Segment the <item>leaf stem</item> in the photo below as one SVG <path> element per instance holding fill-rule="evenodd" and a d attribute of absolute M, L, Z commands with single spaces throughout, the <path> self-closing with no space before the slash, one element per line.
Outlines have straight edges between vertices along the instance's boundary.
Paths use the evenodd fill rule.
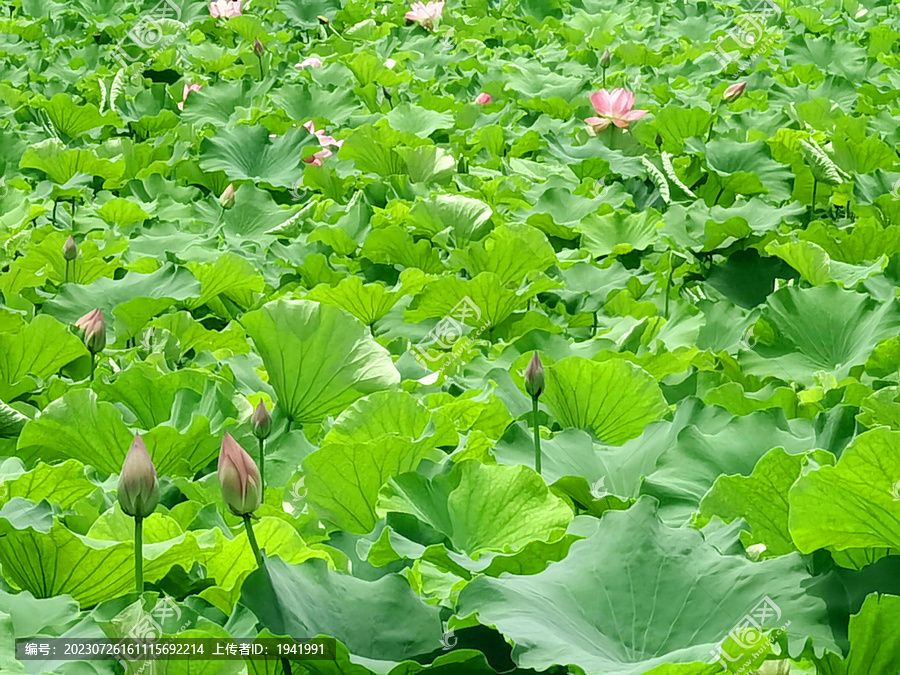
<path fill-rule="evenodd" d="M 262 492 L 264 496 L 265 493 L 265 447 L 265 443 L 264 439 L 260 438 L 258 439 L 259 449 L 259 464 Z"/>
<path fill-rule="evenodd" d="M 537 473 L 541 476 L 541 457 L 540 436 L 538 418 L 538 398 L 533 396 L 533 414 L 534 436 L 535 460 L 535 468 Z"/>
<path fill-rule="evenodd" d="M 245 527 L 250 545 L 256 559 L 258 566 L 262 568 L 262 559 L 258 544 L 254 534 L 250 515 L 246 513 L 243 517 Z"/>
<path fill-rule="evenodd" d="M 811 202 L 810 211 L 810 221 L 812 221 L 813 215 L 815 210 L 817 189 L 817 181 L 814 177 Z"/>
<path fill-rule="evenodd" d="M 91 359 L 91 363 L 90 378 L 91 382 L 94 379 L 96 363 L 96 355 L 92 350 L 90 353 Z"/>
<path fill-rule="evenodd" d="M 135 568 L 135 584 L 136 590 L 139 594 L 143 592 L 144 588 L 143 577 L 142 535 L 142 517 L 136 515 L 135 520 L 135 533 L 134 542 L 135 556 L 134 560 Z"/>

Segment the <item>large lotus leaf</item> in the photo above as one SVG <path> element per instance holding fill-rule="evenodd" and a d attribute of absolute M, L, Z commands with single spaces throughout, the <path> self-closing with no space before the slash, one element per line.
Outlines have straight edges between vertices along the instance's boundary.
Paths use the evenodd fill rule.
<path fill-rule="evenodd" d="M 655 209 L 648 209 L 638 213 L 625 214 L 617 211 L 606 215 L 593 214 L 586 217 L 581 223 L 582 244 L 593 256 L 622 255 L 635 250 L 644 250 L 653 244 L 659 237 L 658 230 L 663 223 L 663 217 Z"/>
<path fill-rule="evenodd" d="M 791 287 L 782 289 L 769 296 L 761 315 L 774 333 L 773 340 L 759 340 L 751 351 L 742 352 L 739 359 L 745 373 L 762 376 L 770 376 L 788 381 L 793 380 L 809 385 L 814 384 L 814 372 L 824 371 L 839 379 L 846 377 L 853 366 L 863 364 L 879 340 L 897 335 L 900 330 L 900 306 L 895 300 L 879 303 L 869 296 L 842 289 L 835 285 L 829 284 L 810 288 Z"/>
<path fill-rule="evenodd" d="M 38 460 L 49 461 L 72 459 L 88 464 L 105 473 L 118 474 L 133 439 L 133 435 L 125 424 L 120 413 L 112 403 L 99 401 L 94 391 L 83 389 L 72 389 L 48 405 L 36 419 L 27 423 L 19 437 L 16 453 L 29 466 Z"/>
<path fill-rule="evenodd" d="M 55 373 L 62 367 L 76 359 L 88 354 L 83 342 L 75 335 L 69 332 L 64 325 L 50 316 L 38 315 L 28 324 L 13 332 L 0 333 L 0 400 L 9 401 L 37 387 L 34 377 L 44 379 Z"/>
<path fill-rule="evenodd" d="M 74 324 L 81 316 L 97 308 L 103 311 L 108 328 L 112 328 L 117 341 L 124 345 L 124 341 L 136 336 L 149 320 L 175 303 L 201 296 L 200 284 L 188 270 L 171 264 L 167 264 L 151 274 L 139 274 L 130 272 L 120 279 L 101 278 L 87 286 L 68 284 L 64 285 L 57 296 L 44 305 L 46 313 L 67 324 Z"/>
<path fill-rule="evenodd" d="M 350 313 L 366 325 L 370 326 L 386 315 L 402 296 L 402 292 L 388 290 L 382 283 L 363 284 L 363 280 L 357 276 L 351 276 L 341 280 L 335 287 L 329 284 L 320 284 L 311 290 L 306 296 L 310 300 L 339 307 Z"/>
<path fill-rule="evenodd" d="M 196 355 L 204 351 L 209 351 L 216 355 L 232 356 L 236 354 L 244 354 L 250 352 L 250 346 L 242 326 L 236 322 L 229 323 L 227 327 L 221 330 L 211 330 L 206 328 L 192 317 L 188 312 L 182 311 L 163 315 L 151 322 L 151 328 L 160 329 L 167 331 L 177 338 L 180 348 L 180 357 L 192 350 Z M 148 332 L 147 336 L 152 344 L 155 337 L 155 332 Z"/>
<path fill-rule="evenodd" d="M 750 475 L 759 460 L 772 448 L 780 446 L 790 454 L 803 453 L 812 449 L 818 444 L 812 426 L 805 420 L 786 420 L 781 409 L 758 412 L 742 417 L 719 414 L 698 424 L 692 424 L 678 431 L 677 436 L 657 461 L 655 470 L 648 473 L 641 487 L 641 493 L 656 496 L 661 502 L 660 513 L 666 521 L 683 522 L 696 509 L 704 495 L 720 475 Z"/>
<path fill-rule="evenodd" d="M 362 255 L 375 262 L 394 264 L 399 264 L 406 268 L 414 268 L 430 274 L 440 273 L 445 269 L 437 251 L 427 239 L 414 240 L 413 235 L 400 225 L 390 225 L 386 227 L 373 230 L 366 238 L 362 251 Z"/>
<path fill-rule="evenodd" d="M 752 539 L 745 539 L 745 545 L 764 543 L 767 556 L 780 556 L 796 550 L 790 535 L 788 524 L 789 507 L 788 502 L 788 491 L 800 475 L 804 466 L 811 460 L 818 465 L 833 465 L 833 456 L 820 449 L 807 454 L 789 454 L 782 448 L 774 448 L 760 459 L 750 476 L 734 475 L 724 475 L 719 477 L 700 503 L 701 524 L 708 522 L 712 516 L 717 516 L 727 523 L 737 518 L 744 518 L 752 529 Z"/>
<path fill-rule="evenodd" d="M 492 210 L 490 206 L 476 199 L 459 195 L 437 195 L 426 200 L 418 201 L 409 212 L 409 224 L 415 227 L 417 232 L 432 237 L 448 229 L 452 234 L 458 247 L 464 246 L 467 242 L 481 239 L 488 231 Z"/>
<path fill-rule="evenodd" d="M 776 202 L 790 198 L 790 184 L 793 175 L 790 168 L 771 159 L 770 152 L 766 143 L 760 140 L 749 143 L 743 143 L 714 139 L 706 145 L 706 159 L 710 169 L 718 175 L 722 185 L 735 192 L 744 195 L 769 194 Z"/>
<path fill-rule="evenodd" d="M 790 654 L 797 657 L 810 637 L 819 655 L 825 649 L 838 650 L 828 624 L 825 602 L 804 590 L 810 579 L 803 560 L 796 554 L 754 564 L 743 556 L 723 556 L 694 529 L 668 529 L 655 514 L 655 499 L 643 498 L 629 510 L 606 513 L 600 521 L 589 521 L 590 536 L 573 544 L 567 557 L 534 576 L 477 577 L 460 592 L 457 613 L 461 618 L 476 612 L 479 623 L 496 627 L 514 645 L 512 656 L 518 667 L 542 670 L 557 664 L 573 664 L 591 675 L 641 675 L 662 664 L 695 664 L 684 667 L 670 665 L 660 673 L 713 673 L 721 670 L 709 657 L 718 645 L 748 614 L 756 618 L 764 628 L 778 628 L 791 620 L 786 630 Z"/>
<path fill-rule="evenodd" d="M 375 506 L 380 488 L 392 477 L 408 471 L 415 471 L 422 460 L 428 458 L 436 461 L 443 455 L 428 445 L 419 444 L 395 435 L 366 442 L 341 442 L 323 446 L 305 458 L 302 465 L 305 475 L 305 485 L 308 491 L 307 500 L 325 522 L 350 532 L 361 534 L 371 531 L 378 519 Z"/>
<path fill-rule="evenodd" d="M 499 226 L 481 241 L 471 243 L 465 250 L 455 250 L 451 252 L 450 260 L 456 267 L 464 268 L 472 278 L 483 272 L 491 272 L 497 275 L 503 284 L 518 286 L 532 270 L 543 271 L 558 261 L 553 248 L 543 233 L 535 228 L 521 224 Z"/>
<path fill-rule="evenodd" d="M 31 105 L 46 112 L 56 130 L 60 133 L 73 138 L 85 132 L 95 128 L 109 125 L 121 127 L 123 122 L 114 111 L 107 111 L 106 114 L 101 114 L 99 109 L 91 103 L 76 103 L 69 95 L 58 93 L 49 100 L 38 96 Z"/>
<path fill-rule="evenodd" d="M 387 351 L 376 342 L 362 324 L 348 313 L 336 307 L 303 300 L 298 301 L 278 300 L 244 315 L 241 321 L 265 364 L 270 383 L 278 397 L 278 403 L 293 421 L 299 423 L 319 422 L 329 415 L 337 414 L 358 398 L 373 392 L 392 388 L 399 383 L 400 377 Z"/>
<path fill-rule="evenodd" d="M 60 505 L 64 508 L 70 508 L 81 499 L 94 493 L 100 487 L 85 476 L 85 465 L 75 460 L 67 460 L 60 464 L 52 465 L 40 462 L 32 470 L 25 472 L 24 468 L 14 476 L 4 476 L 5 500 L 20 497 L 35 502 L 43 500 Z"/>
<path fill-rule="evenodd" d="M 895 430 L 900 430 L 900 387 L 890 386 L 876 391 L 859 402 L 860 412 L 857 418 L 860 424 L 868 428 L 879 426 L 887 426 Z"/>
<path fill-rule="evenodd" d="M 223 611 L 230 614 L 240 595 L 242 583 L 251 572 L 257 569 L 257 563 L 245 531 L 230 539 L 226 539 L 220 530 L 216 530 L 216 555 L 210 557 L 206 563 L 207 577 L 215 580 L 216 585 L 201 592 L 200 596 L 206 599 Z M 265 517 L 254 523 L 254 533 L 259 547 L 269 556 L 277 556 L 286 562 L 293 564 L 299 564 L 311 558 L 318 558 L 331 561 L 324 551 L 311 549 L 289 523 L 279 518 Z"/>
<path fill-rule="evenodd" d="M 29 419 L 13 408 L 0 401 L 0 438 L 13 438 L 17 437 Z"/>
<path fill-rule="evenodd" d="M 456 550 L 477 558 L 479 553 L 487 551 L 514 552 L 535 541 L 552 542 L 561 537 L 572 518 L 572 511 L 563 500 L 553 494 L 538 474 L 526 466 L 488 466 L 472 459 L 455 465 L 449 474 L 437 476 L 430 480 L 420 474 L 409 473 L 394 477 L 382 491 L 377 506 L 378 513 L 385 515 L 392 512 L 408 514 L 418 519 L 444 536 Z"/>
<path fill-rule="evenodd" d="M 438 129 L 453 128 L 454 119 L 452 114 L 438 112 L 407 103 L 403 103 L 394 108 L 385 116 L 392 128 L 398 131 L 414 134 L 425 139 Z"/>
<path fill-rule="evenodd" d="M 79 173 L 102 177 L 115 182 L 121 177 L 125 170 L 125 163 L 120 161 L 115 162 L 99 158 L 93 151 L 85 149 L 67 149 L 62 142 L 54 139 L 49 139 L 30 146 L 22 156 L 19 167 L 40 170 L 57 184 L 64 185 Z"/>
<path fill-rule="evenodd" d="M 620 444 L 639 435 L 648 423 L 662 418 L 668 414 L 669 408 L 655 379 L 642 369 L 621 359 L 598 362 L 572 355 L 546 368 L 546 386 L 541 399 L 557 421 L 564 426 L 592 430 L 600 441 L 612 444 Z"/>
<path fill-rule="evenodd" d="M 870 430 L 858 436 L 846 447 L 835 466 L 824 466 L 803 476 L 794 485 L 789 492 L 790 514 L 789 522 L 791 535 L 798 549 L 805 554 L 826 546 L 839 551 L 854 548 L 880 547 L 900 549 L 900 513 L 897 496 L 897 482 L 900 475 L 900 433 L 883 427 Z"/>
<path fill-rule="evenodd" d="M 17 585 L 41 599 L 63 594 L 70 594 L 83 608 L 134 590 L 133 558 L 134 548 L 131 542 L 100 541 L 74 533 L 52 516 L 50 506 L 45 502 L 35 504 L 23 499 L 14 499 L 0 508 L 0 559 L 5 575 Z M 207 552 L 200 549 L 196 536 L 189 532 L 169 541 L 144 546 L 144 577 L 147 582 L 154 583 L 163 577 L 175 564 L 189 569 L 195 561 L 204 560 Z"/>
<path fill-rule="evenodd" d="M 318 145 L 317 138 L 301 127 L 289 130 L 284 136 L 271 140 L 267 128 L 260 126 L 240 125 L 203 141 L 200 150 L 200 167 L 205 171 L 222 171 L 231 179 L 240 179 L 267 183 L 276 187 L 291 188 L 302 175 L 302 165 L 298 160 L 305 154 L 313 154 L 304 150 L 309 146 Z"/>
<path fill-rule="evenodd" d="M 846 288 L 853 288 L 860 282 L 883 270 L 888 264 L 887 256 L 882 256 L 872 265 L 852 265 L 832 260 L 826 252 L 816 244 L 808 241 L 781 244 L 773 242 L 766 246 L 766 252 L 783 259 L 800 274 L 801 278 L 813 286 L 834 282 Z"/>
<path fill-rule="evenodd" d="M 822 675 L 870 675 L 893 672 L 900 657 L 900 596 L 873 593 L 867 596 L 859 612 L 849 618 L 849 633 L 850 650 L 845 660 L 834 654 L 826 654 L 824 662 L 820 663 Z"/>
<path fill-rule="evenodd" d="M 265 284 L 263 277 L 245 257 L 229 253 L 219 255 L 213 263 L 188 263 L 187 267 L 201 284 L 202 293 L 200 297 L 188 303 L 188 307 L 192 309 L 199 307 L 222 295 L 245 309 L 253 305 L 258 294 L 264 290 Z"/>
<path fill-rule="evenodd" d="M 265 569 L 255 572 L 245 581 L 241 599 L 259 619 L 261 625 L 278 635 L 331 636 L 344 643 L 352 654 L 364 663 L 368 660 L 395 662 L 434 651 L 441 647 L 442 627 L 439 608 L 425 604 L 413 591 L 404 577 L 398 574 L 390 574 L 373 581 L 367 581 L 329 570 L 325 561 L 311 560 L 299 565 L 292 565 L 278 558 L 266 558 Z"/>
<path fill-rule="evenodd" d="M 445 415 L 428 410 L 423 403 L 407 392 L 379 392 L 356 401 L 337 417 L 321 444 L 365 443 L 386 435 L 397 436 L 427 447 L 457 446 L 458 436 L 450 419 Z"/>

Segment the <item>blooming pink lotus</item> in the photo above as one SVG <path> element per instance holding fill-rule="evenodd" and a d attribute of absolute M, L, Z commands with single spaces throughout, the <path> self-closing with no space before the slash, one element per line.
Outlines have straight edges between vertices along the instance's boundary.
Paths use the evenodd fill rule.
<path fill-rule="evenodd" d="M 322 67 L 323 63 L 320 58 L 314 57 L 308 57 L 303 61 L 295 65 L 295 68 L 304 69 L 310 67 L 317 68 Z"/>
<path fill-rule="evenodd" d="M 303 158 L 303 162 L 316 166 L 323 166 L 323 160 L 333 155 L 332 151 L 326 148 L 308 157 Z"/>
<path fill-rule="evenodd" d="M 431 1 L 426 4 L 422 2 L 415 2 L 410 6 L 410 11 L 406 13 L 405 18 L 408 22 L 413 22 L 417 23 L 429 31 L 433 31 L 435 21 L 441 17 L 445 2 L 442 0 L 435 2 Z"/>
<path fill-rule="evenodd" d="M 191 92 L 198 91 L 203 87 L 199 84 L 185 84 L 183 90 L 183 100 L 177 103 L 178 108 L 183 111 L 184 109 L 184 104 L 186 101 L 188 96 Z"/>
<path fill-rule="evenodd" d="M 242 15 L 242 0 L 212 0 L 209 4 L 210 15 L 214 18 L 224 17 L 229 18 L 237 17 Z"/>
<path fill-rule="evenodd" d="M 647 114 L 648 110 L 633 110 L 634 100 L 634 94 L 622 88 L 618 88 L 609 93 L 605 88 L 591 95 L 590 100 L 598 116 L 587 118 L 585 121 L 595 133 L 599 133 L 608 127 L 610 123 L 620 128 L 627 128 L 630 122 L 639 120 Z"/>
<path fill-rule="evenodd" d="M 313 121 L 311 120 L 303 125 L 310 133 L 316 136 L 323 148 L 330 146 L 341 148 L 344 142 L 343 140 L 338 141 L 331 136 L 327 135 L 324 130 L 316 130 Z"/>
<path fill-rule="evenodd" d="M 475 103 L 481 105 L 489 105 L 492 101 L 492 97 L 489 93 L 481 92 L 475 99 Z"/>

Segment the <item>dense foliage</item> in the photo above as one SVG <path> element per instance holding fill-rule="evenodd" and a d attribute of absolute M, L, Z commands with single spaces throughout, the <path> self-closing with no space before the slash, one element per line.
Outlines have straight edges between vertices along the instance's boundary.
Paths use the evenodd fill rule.
<path fill-rule="evenodd" d="M 893 675 L 900 667 L 900 144 L 897 5 L 843 0 L 709 3 L 678 0 L 464 0 L 412 5 L 367 0 L 14 0 L 0 20 L 0 672 L 353 675 L 537 673 L 606 675 L 747 673 Z M 334 661 L 17 661 L 14 639 L 38 637 L 161 637 L 336 637 Z M 142 536 L 142 564 L 135 573 L 135 532 Z"/>

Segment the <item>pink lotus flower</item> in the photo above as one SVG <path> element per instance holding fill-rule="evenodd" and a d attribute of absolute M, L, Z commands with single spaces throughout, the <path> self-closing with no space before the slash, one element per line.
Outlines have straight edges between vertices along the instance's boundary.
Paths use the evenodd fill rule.
<path fill-rule="evenodd" d="M 746 82 L 741 82 L 730 85 L 723 94 L 723 100 L 727 103 L 731 103 L 740 98 L 743 93 L 746 86 Z"/>
<path fill-rule="evenodd" d="M 633 110 L 634 94 L 622 88 L 618 88 L 609 93 L 605 88 L 591 95 L 590 100 L 598 116 L 588 118 L 584 121 L 589 125 L 595 133 L 599 133 L 608 127 L 610 123 L 620 128 L 627 128 L 630 122 L 639 120 L 647 114 L 648 110 Z"/>
<path fill-rule="evenodd" d="M 323 160 L 333 155 L 332 151 L 326 148 L 308 157 L 303 158 L 302 162 L 316 166 L 323 166 Z"/>
<path fill-rule="evenodd" d="M 441 17 L 444 6 L 444 1 L 440 0 L 436 2 L 431 1 L 426 4 L 419 2 L 414 2 L 411 6 L 410 11 L 406 13 L 405 18 L 408 22 L 415 22 L 430 31 L 434 31 L 434 22 Z"/>
<path fill-rule="evenodd" d="M 489 105 L 492 101 L 492 96 L 482 91 L 475 99 L 475 103 L 481 105 Z"/>
<path fill-rule="evenodd" d="M 106 344 L 106 325 L 101 309 L 94 309 L 76 321 L 75 327 L 84 331 L 84 342 L 89 351 L 93 354 L 98 353 L 104 349 Z"/>
<path fill-rule="evenodd" d="M 322 67 L 323 63 L 320 58 L 314 57 L 309 57 L 300 63 L 295 65 L 295 68 L 302 69 L 309 67 L 317 68 Z"/>
<path fill-rule="evenodd" d="M 343 140 L 338 141 L 331 136 L 327 135 L 324 130 L 316 130 L 313 121 L 311 120 L 303 125 L 310 133 L 316 136 L 323 148 L 330 146 L 341 148 L 344 142 Z"/>
<path fill-rule="evenodd" d="M 186 82 L 183 89 L 183 98 L 182 102 L 177 103 L 178 108 L 183 111 L 184 107 L 184 103 L 186 102 L 188 96 L 191 92 L 198 91 L 203 87 L 199 84 L 192 84 L 188 85 Z"/>
<path fill-rule="evenodd" d="M 212 0 L 209 4 L 210 15 L 214 18 L 224 17 L 229 18 L 237 17 L 242 15 L 242 0 Z"/>

